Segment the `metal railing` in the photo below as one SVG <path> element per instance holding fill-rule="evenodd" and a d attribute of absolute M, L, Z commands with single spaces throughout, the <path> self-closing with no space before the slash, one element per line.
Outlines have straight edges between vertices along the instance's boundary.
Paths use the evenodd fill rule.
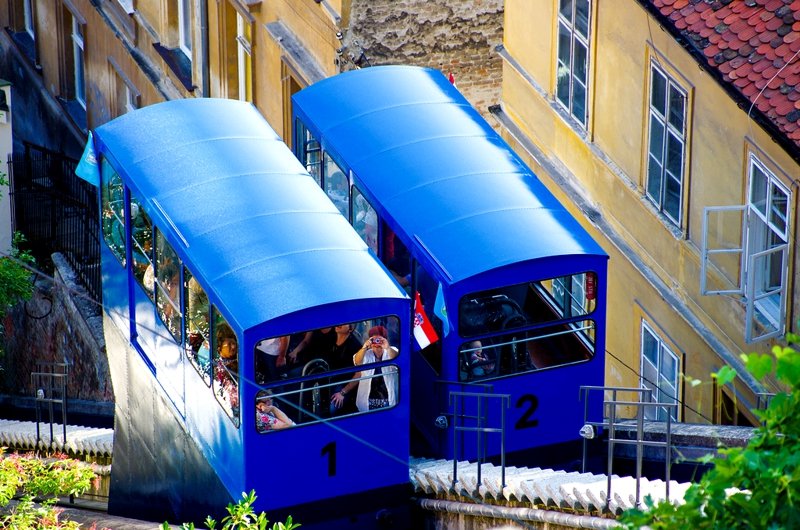
<path fill-rule="evenodd" d="M 506 411 L 509 407 L 510 401 L 510 395 L 484 392 L 456 391 L 451 391 L 449 395 L 449 401 L 453 411 L 453 489 L 458 481 L 458 474 L 457 470 L 459 450 L 459 433 L 466 432 L 473 432 L 476 436 L 477 484 L 476 489 L 480 487 L 481 481 L 481 466 L 486 460 L 486 438 L 488 434 L 500 434 L 501 487 L 506 487 L 505 474 L 505 438 Z M 488 425 L 487 414 L 491 403 L 496 400 L 500 411 L 500 427 L 492 427 Z M 468 414 L 464 412 L 466 408 L 464 403 L 466 399 L 475 400 L 475 414 Z"/>
<path fill-rule="evenodd" d="M 668 403 L 652 402 L 652 390 L 647 388 L 584 386 L 579 389 L 584 402 L 584 425 L 592 428 L 592 433 L 584 433 L 583 471 L 585 472 L 587 456 L 587 445 L 589 437 L 594 437 L 598 429 L 608 429 L 607 471 L 607 485 L 606 506 L 608 510 L 612 497 L 612 484 L 614 449 L 616 444 L 636 445 L 635 494 L 635 504 L 641 506 L 641 486 L 643 451 L 645 446 L 664 448 L 665 468 L 665 497 L 669 501 L 670 473 L 672 462 L 672 414 L 678 410 L 678 403 Z M 650 409 L 662 409 L 666 411 L 665 428 L 665 441 L 644 440 L 645 410 Z M 590 421 L 588 417 L 589 411 L 589 392 L 597 391 L 610 392 L 611 399 L 603 399 L 603 421 Z M 632 421 L 629 417 L 619 418 L 617 414 L 618 407 L 633 407 L 637 410 L 635 415 L 636 433 L 635 438 L 617 438 L 616 432 L 619 427 Z M 639 395 L 639 401 L 618 400 L 618 394 L 625 392 Z"/>
<path fill-rule="evenodd" d="M 59 153 L 25 142 L 23 153 L 13 153 L 8 160 L 13 229 L 24 234 L 27 240 L 26 246 L 36 258 L 38 268 L 49 270 L 50 255 L 56 252 L 61 253 L 74 269 L 78 281 L 94 300 L 100 300 L 101 286 L 99 226 L 97 189 L 74 174 L 77 161 Z"/>
<path fill-rule="evenodd" d="M 66 363 L 44 362 L 37 362 L 37 371 L 31 373 L 32 386 L 35 392 L 36 432 L 36 445 L 38 453 L 42 440 L 40 429 L 40 423 L 49 423 L 49 442 L 48 446 L 52 447 L 54 442 L 54 405 L 60 405 L 62 429 L 62 448 L 66 446 L 67 416 L 67 379 L 70 366 Z M 43 408 L 47 409 L 48 415 L 47 421 L 42 419 Z"/>

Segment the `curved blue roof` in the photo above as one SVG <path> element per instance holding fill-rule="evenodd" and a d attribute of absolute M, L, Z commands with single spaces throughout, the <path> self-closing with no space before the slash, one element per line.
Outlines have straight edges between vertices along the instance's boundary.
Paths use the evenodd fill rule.
<path fill-rule="evenodd" d="M 246 329 L 279 316 L 312 307 L 360 298 L 406 299 L 363 242 L 252 104 L 226 99 L 187 99 L 155 104 L 120 117 L 94 130 L 97 156 L 106 155 L 157 224 L 164 228 L 173 246 L 183 257 L 190 256 L 191 268 L 239 326 Z"/>
<path fill-rule="evenodd" d="M 417 238 L 453 283 L 510 264 L 558 256 L 581 255 L 607 258 L 603 250 L 440 71 L 408 66 L 379 66 L 343 73 L 319 82 L 293 95 L 295 113 L 316 138 L 321 138 L 324 148 L 359 177 L 369 195 L 375 197 L 390 218 L 412 238 Z"/>

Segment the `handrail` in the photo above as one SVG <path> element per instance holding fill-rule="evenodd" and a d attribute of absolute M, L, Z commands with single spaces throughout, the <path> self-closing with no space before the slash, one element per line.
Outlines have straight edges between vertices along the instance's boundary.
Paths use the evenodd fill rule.
<path fill-rule="evenodd" d="M 481 466 L 485 458 L 484 438 L 486 434 L 499 433 L 501 438 L 500 444 L 501 466 L 501 487 L 506 487 L 505 474 L 505 437 L 506 410 L 510 406 L 510 395 L 484 392 L 474 392 L 452 391 L 448 394 L 450 405 L 453 409 L 453 489 L 458 481 L 457 469 L 459 448 L 458 439 L 458 432 L 472 432 L 476 433 L 477 449 L 477 470 L 476 495 L 481 483 Z M 484 403 L 493 399 L 499 400 L 500 408 L 500 427 L 486 427 L 486 415 L 483 411 Z M 465 398 L 477 399 L 477 414 L 473 416 L 466 416 L 463 412 Z M 458 422 L 464 419 L 471 419 L 476 421 L 477 426 L 467 426 Z"/>

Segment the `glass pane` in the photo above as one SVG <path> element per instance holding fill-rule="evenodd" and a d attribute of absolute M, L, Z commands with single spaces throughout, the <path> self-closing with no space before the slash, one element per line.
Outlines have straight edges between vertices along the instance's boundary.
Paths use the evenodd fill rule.
<path fill-rule="evenodd" d="M 658 360 L 659 342 L 656 336 L 644 325 L 642 328 L 642 354 L 643 358 L 650 362 L 654 367 L 658 367 Z M 655 382 L 655 379 L 651 380 Z"/>
<path fill-rule="evenodd" d="M 137 281 L 145 290 L 151 299 L 154 300 L 155 272 L 152 262 L 153 256 L 153 240 L 152 223 L 146 211 L 140 205 L 137 199 L 131 197 L 130 207 L 133 273 Z"/>
<path fill-rule="evenodd" d="M 322 185 L 321 149 L 318 141 L 311 137 L 310 133 L 306 132 L 306 140 L 304 143 L 304 147 L 305 165 L 307 170 L 320 186 Z"/>
<path fill-rule="evenodd" d="M 686 97 L 674 86 L 670 85 L 669 92 L 669 123 L 683 136 L 684 131 L 685 111 L 685 105 Z"/>
<path fill-rule="evenodd" d="M 666 77 L 656 69 L 652 69 L 651 88 L 651 107 L 663 117 L 666 117 L 666 102 L 667 86 Z"/>
<path fill-rule="evenodd" d="M 665 189 L 663 211 L 677 223 L 680 222 L 681 196 L 681 187 L 679 182 L 668 174 L 665 183 Z"/>
<path fill-rule="evenodd" d="M 666 346 L 662 346 L 661 367 L 661 374 L 671 386 L 677 385 L 678 367 L 678 360 L 670 350 Z"/>
<path fill-rule="evenodd" d="M 214 335 L 212 344 L 214 373 L 213 388 L 217 400 L 225 411 L 238 427 L 239 424 L 239 404 L 238 381 L 239 373 L 238 364 L 239 360 L 238 351 L 238 340 L 233 330 L 217 310 L 213 308 Z"/>
<path fill-rule="evenodd" d="M 559 13 L 568 20 L 571 21 L 572 19 L 572 4 L 573 4 L 572 0 L 560 0 Z"/>
<path fill-rule="evenodd" d="M 579 41 L 575 41 L 574 46 L 574 70 L 575 82 L 584 86 L 587 86 L 588 82 L 588 51 L 585 45 Z"/>
<path fill-rule="evenodd" d="M 758 165 L 751 161 L 751 177 L 750 198 L 750 202 L 756 210 L 766 217 L 767 215 L 767 210 L 766 206 L 769 180 L 765 172 Z"/>
<path fill-rule="evenodd" d="M 559 23 L 558 49 L 557 80 L 556 96 L 568 109 L 570 106 L 570 91 L 571 69 L 571 36 L 569 30 Z"/>
<path fill-rule="evenodd" d="M 574 26 L 577 32 L 583 36 L 588 38 L 589 32 L 589 25 L 590 7 L 589 0 L 576 0 L 576 9 L 575 22 Z"/>
<path fill-rule="evenodd" d="M 651 156 L 648 157 L 648 177 L 646 187 L 646 194 L 657 206 L 661 207 L 661 188 L 663 175 L 660 163 Z"/>
<path fill-rule="evenodd" d="M 594 321 L 587 320 L 581 322 L 541 328 L 534 330 L 522 330 L 485 337 L 462 344 L 459 355 L 459 381 L 471 381 L 511 375 L 576 363 L 591 359 L 593 353 L 592 344 L 587 341 L 587 336 L 594 336 Z"/>
<path fill-rule="evenodd" d="M 357 232 L 377 256 L 378 253 L 378 217 L 376 212 L 363 195 L 354 187 L 353 196 L 354 196 L 353 205 L 353 226 Z"/>
<path fill-rule="evenodd" d="M 102 202 L 103 234 L 104 238 L 110 249 L 124 267 L 126 263 L 125 219 L 124 212 L 125 203 L 124 198 L 124 189 L 122 180 L 104 157 L 101 164 L 102 192 L 101 198 Z"/>
<path fill-rule="evenodd" d="M 770 212 L 769 221 L 782 237 L 786 237 L 788 213 L 788 207 L 789 203 L 787 194 L 783 190 L 783 189 L 774 182 L 771 183 L 770 206 Z"/>
<path fill-rule="evenodd" d="M 669 130 L 667 134 L 667 151 L 666 170 L 673 176 L 680 181 L 682 177 L 683 155 L 683 149 L 684 145 L 682 141 Z"/>
<path fill-rule="evenodd" d="M 649 152 L 652 157 L 659 162 L 659 166 L 663 163 L 664 149 L 664 125 L 660 118 L 655 114 L 651 112 L 650 119 L 650 130 Z"/>
<path fill-rule="evenodd" d="M 252 359 L 256 375 L 256 382 L 260 385 L 280 380 L 291 381 L 284 390 L 296 390 L 288 393 L 282 408 L 295 422 L 302 423 L 371 410 L 369 400 L 386 399 L 385 406 L 394 405 L 397 396 L 396 373 L 392 376 L 387 372 L 381 372 L 386 378 L 358 380 L 359 371 L 364 378 L 377 374 L 374 364 L 394 359 L 403 352 L 399 351 L 400 338 L 399 319 L 395 316 L 384 316 L 353 322 L 340 323 L 327 327 L 292 333 L 286 336 L 265 338 L 256 343 Z M 307 378 L 299 386 L 294 380 L 315 375 L 319 376 L 310 382 Z M 373 400 L 373 409 L 380 404 Z"/>
<path fill-rule="evenodd" d="M 161 232 L 156 229 L 156 305 L 159 316 L 177 342 L 182 342 L 181 327 L 182 316 L 180 308 L 180 265 L 178 257 Z"/>
<path fill-rule="evenodd" d="M 586 88 L 576 78 L 573 87 L 573 109 L 572 114 L 581 124 L 586 125 Z"/>
<path fill-rule="evenodd" d="M 349 219 L 349 186 L 348 179 L 340 168 L 326 153 L 325 156 L 325 166 L 324 189 L 328 196 L 345 218 Z"/>
<path fill-rule="evenodd" d="M 185 294 L 186 305 L 185 334 L 186 338 L 185 349 L 188 357 L 197 371 L 209 386 L 211 382 L 211 367 L 210 324 L 210 310 L 208 296 L 188 268 L 184 268 Z"/>
<path fill-rule="evenodd" d="M 528 325 L 568 319 L 587 315 L 593 311 L 596 305 L 595 294 L 597 290 L 595 273 L 581 274 L 547 279 L 467 294 L 460 300 L 458 310 L 459 331 L 462 336 L 475 336 Z M 582 288 L 587 276 L 593 278 L 591 290 Z"/>

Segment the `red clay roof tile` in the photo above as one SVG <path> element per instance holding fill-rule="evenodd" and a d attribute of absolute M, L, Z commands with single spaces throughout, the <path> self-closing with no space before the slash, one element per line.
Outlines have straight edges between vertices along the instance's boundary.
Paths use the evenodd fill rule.
<path fill-rule="evenodd" d="M 728 83 L 747 100 L 769 119 L 800 148 L 800 0 L 656 0 L 646 0 L 673 24 L 673 30 L 679 32 L 701 55 L 700 62 L 704 56 L 707 65 L 718 70 L 723 77 L 721 82 Z"/>

